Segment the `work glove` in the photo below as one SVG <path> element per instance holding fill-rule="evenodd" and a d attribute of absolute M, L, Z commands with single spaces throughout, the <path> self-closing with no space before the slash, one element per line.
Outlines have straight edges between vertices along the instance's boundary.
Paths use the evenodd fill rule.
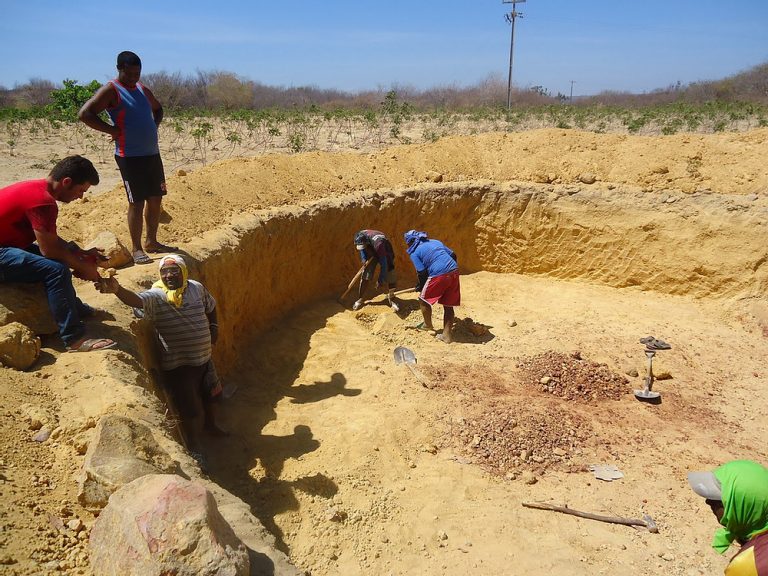
<path fill-rule="evenodd" d="M 362 307 L 364 302 L 363 301 L 362 299 L 358 299 L 353 305 L 353 310 L 358 310 Z"/>

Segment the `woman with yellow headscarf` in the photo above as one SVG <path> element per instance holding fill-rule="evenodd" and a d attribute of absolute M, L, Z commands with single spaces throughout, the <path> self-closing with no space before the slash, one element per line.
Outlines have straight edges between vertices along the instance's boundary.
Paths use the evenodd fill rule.
<path fill-rule="evenodd" d="M 214 401 L 220 397 L 221 388 L 215 376 L 211 360 L 212 346 L 218 338 L 218 326 L 215 299 L 200 282 L 189 279 L 186 263 L 181 256 L 173 254 L 161 258 L 159 262 L 159 280 L 155 282 L 150 290 L 135 293 L 120 286 L 115 278 L 104 278 L 96 286 L 101 292 L 114 293 L 124 303 L 134 308 L 143 310 L 143 315 L 153 323 L 160 346 L 160 366 L 162 370 L 164 384 L 169 392 L 182 419 L 188 448 L 199 461 L 203 462 L 199 438 L 199 429 L 204 428 L 215 435 L 226 434 L 215 422 Z"/>

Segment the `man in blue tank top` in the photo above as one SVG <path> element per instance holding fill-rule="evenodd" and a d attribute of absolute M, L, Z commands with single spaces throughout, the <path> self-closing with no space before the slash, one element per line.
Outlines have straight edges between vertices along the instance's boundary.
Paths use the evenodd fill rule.
<path fill-rule="evenodd" d="M 115 142 L 115 158 L 121 173 L 128 199 L 128 225 L 131 238 L 133 259 L 136 264 L 146 264 L 152 261 L 146 253 L 174 252 L 176 248 L 161 244 L 157 239 L 162 198 L 166 193 L 165 177 L 158 144 L 158 127 L 163 118 L 163 108 L 150 90 L 140 82 L 141 60 L 134 52 L 124 51 L 117 56 L 118 77 L 102 86 L 90 100 L 83 105 L 78 115 L 81 121 L 93 129 L 109 134 Z M 98 116 L 103 111 L 107 112 L 113 124 L 107 123 Z M 146 221 L 146 242 L 142 248 L 143 222 Z"/>

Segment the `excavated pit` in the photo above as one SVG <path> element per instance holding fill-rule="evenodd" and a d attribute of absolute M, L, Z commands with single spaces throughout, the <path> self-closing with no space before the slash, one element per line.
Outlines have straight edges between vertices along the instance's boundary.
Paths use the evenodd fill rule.
<path fill-rule="evenodd" d="M 699 194 L 675 199 L 639 192 L 469 183 L 433 186 L 335 199 L 237 217 L 227 228 L 210 232 L 189 248 L 198 258 L 196 274 L 218 299 L 222 331 L 214 355 L 223 379 L 237 386 L 238 392 L 224 407 L 223 421 L 236 433 L 230 441 L 210 443 L 212 478 L 246 502 L 298 566 L 315 574 L 381 572 L 425 553 L 412 545 L 444 526 L 468 540 L 484 533 L 482 516 L 507 500 L 504 487 L 490 483 L 480 470 L 510 481 L 525 473 L 584 471 L 591 458 L 616 459 L 639 477 L 638 465 L 626 461 L 636 443 L 659 450 L 665 440 L 648 440 L 641 430 L 670 424 L 677 433 L 705 417 L 732 428 L 735 424 L 709 405 L 693 381 L 711 372 L 711 366 L 691 367 L 718 336 L 708 320 L 736 302 L 747 302 L 765 292 L 767 281 L 760 238 L 764 236 L 766 209 L 748 208 L 741 198 Z M 394 241 L 401 287 L 411 285 L 416 277 L 404 253 L 400 235 L 408 228 L 425 229 L 457 251 L 463 277 L 464 303 L 457 311 L 460 321 L 489 327 L 487 335 L 466 331 L 449 350 L 429 336 L 406 329 L 420 318 L 414 294 L 404 294 L 402 315 L 396 316 L 377 298 L 356 314 L 335 302 L 358 265 L 350 239 L 363 226 L 384 230 Z M 607 401 L 580 406 L 523 385 L 514 365 L 525 354 L 579 351 L 587 359 L 609 364 L 615 373 L 633 361 L 642 369 L 640 338 L 653 330 L 673 339 L 678 352 L 661 365 L 686 378 L 665 390 L 665 404 L 653 415 L 637 405 L 629 393 Z M 392 349 L 399 344 L 414 348 L 426 384 L 392 362 Z M 517 316 L 551 318 L 538 333 L 531 333 Z M 404 412 L 392 397 L 412 396 L 413 408 Z M 696 436 L 693 451 L 706 453 L 706 439 L 686 431 L 686 437 Z M 486 493 L 480 506 L 474 497 L 455 500 L 455 493 Z M 450 373 L 437 385 L 434 371 L 446 367 Z M 693 329 L 677 330 L 683 318 L 695 325 Z M 502 389 L 486 385 L 496 373 Z M 717 389 L 732 385 L 718 374 Z M 492 547 L 478 544 L 475 553 L 492 552 Z M 630 489 L 638 501 L 641 486 Z M 617 434 L 615 421 L 627 425 Z M 476 464 L 471 471 L 454 469 Z"/>
<path fill-rule="evenodd" d="M 272 327 L 281 317 L 308 304 L 339 295 L 358 265 L 350 241 L 356 231 L 366 226 L 381 229 L 392 238 L 397 250 L 402 248 L 401 234 L 409 228 L 426 229 L 433 237 L 444 239 L 459 255 L 462 275 L 482 271 L 540 276 L 696 298 L 753 298 L 765 293 L 768 286 L 768 269 L 762 243 L 766 229 L 766 209 L 749 210 L 739 197 L 707 195 L 684 196 L 672 205 L 667 196 L 637 192 L 521 189 L 514 185 L 487 184 L 438 186 L 321 202 L 271 212 L 269 217 L 250 215 L 237 217 L 231 226 L 204 235 L 190 250 L 198 255 L 200 278 L 217 297 L 227 323 L 216 355 L 224 375 L 242 351 L 237 344 Z M 401 249 L 396 260 L 401 286 L 412 285 L 415 274 Z"/>

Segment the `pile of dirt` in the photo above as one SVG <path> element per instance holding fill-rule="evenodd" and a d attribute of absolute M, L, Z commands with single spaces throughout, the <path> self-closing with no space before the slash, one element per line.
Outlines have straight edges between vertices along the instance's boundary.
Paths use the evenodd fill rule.
<path fill-rule="evenodd" d="M 466 366 L 444 364 L 439 367 L 426 368 L 433 388 L 440 391 L 443 398 L 450 398 L 449 403 L 457 407 L 461 416 L 447 415 L 447 436 L 443 443 L 452 447 L 461 457 L 493 474 L 513 479 L 524 471 L 541 472 L 555 465 L 568 470 L 582 467 L 574 465 L 574 457 L 578 456 L 586 444 L 595 434 L 588 418 L 552 401 L 533 405 L 519 380 L 519 376 L 511 378 L 508 370 L 496 370 L 489 363 Z"/>
<path fill-rule="evenodd" d="M 532 357 L 525 357 L 518 362 L 517 367 L 522 373 L 524 385 L 568 400 L 593 401 L 607 399 L 619 400 L 621 396 L 629 392 L 627 379 L 611 371 L 606 365 L 583 359 L 578 351 L 567 354 L 550 350 Z"/>
<path fill-rule="evenodd" d="M 584 466 L 576 461 L 583 450 L 597 435 L 589 421 L 589 415 L 576 412 L 559 400 L 537 403 L 530 402 L 530 389 L 539 390 L 563 400 L 590 401 L 609 399 L 617 400 L 628 392 L 628 380 L 610 371 L 607 366 L 582 358 L 578 351 L 570 354 L 549 351 L 517 361 L 518 372 L 511 378 L 508 370 L 501 372 L 484 365 L 464 366 L 443 365 L 429 370 L 434 387 L 454 396 L 463 416 L 450 418 L 448 437 L 444 443 L 453 447 L 461 457 L 493 474 L 513 479 L 523 472 L 540 473 L 553 467 L 568 471 L 582 470 Z"/>
<path fill-rule="evenodd" d="M 505 403 L 486 408 L 479 414 L 452 427 L 452 435 L 461 453 L 471 461 L 491 473 L 512 478 L 523 470 L 542 471 L 555 465 L 563 465 L 567 468 L 572 468 L 571 459 L 580 453 L 585 442 L 593 436 L 592 428 L 585 418 L 576 414 L 565 412 L 555 407 L 549 407 L 539 413 L 533 412 L 528 408 Z"/>

